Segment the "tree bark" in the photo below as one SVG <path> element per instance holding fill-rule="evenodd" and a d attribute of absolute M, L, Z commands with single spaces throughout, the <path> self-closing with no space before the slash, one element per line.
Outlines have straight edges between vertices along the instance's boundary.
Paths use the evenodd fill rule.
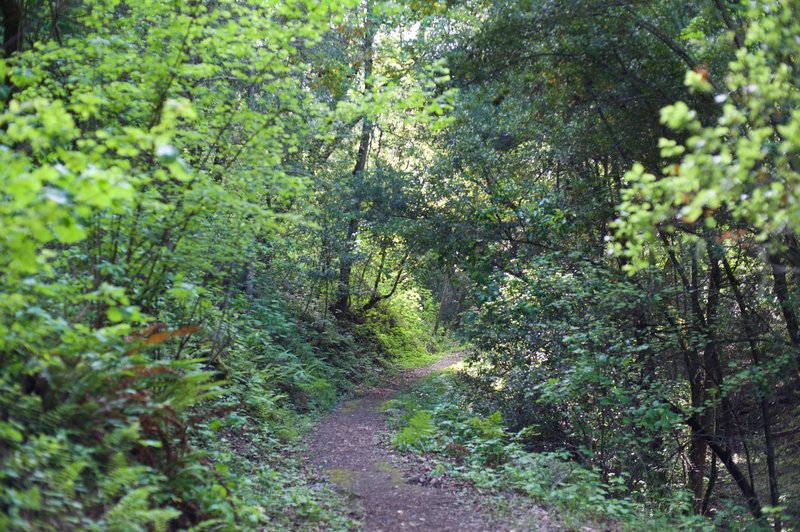
<path fill-rule="evenodd" d="M 735 22 L 723 0 L 713 0 L 723 20 L 728 28 L 733 34 L 735 43 L 738 48 L 741 48 L 745 46 L 741 25 Z"/>
<path fill-rule="evenodd" d="M 449 294 L 450 281 L 449 276 L 444 280 L 444 285 L 442 293 L 441 298 L 440 306 L 436 315 L 433 333 L 435 337 L 437 334 L 443 318 L 447 301 Z"/>
<path fill-rule="evenodd" d="M 755 518 L 760 519 L 763 515 L 760 502 L 751 484 L 734 461 L 733 454 L 728 448 L 719 444 L 712 435 L 704 431 L 700 422 L 694 415 L 687 417 L 681 409 L 673 404 L 671 409 L 675 414 L 680 415 L 689 426 L 698 436 L 706 441 L 709 447 L 724 465 L 744 496 L 749 510 Z"/>
<path fill-rule="evenodd" d="M 800 328 L 799 321 L 790 297 L 786 272 L 787 268 L 778 255 L 773 254 L 769 256 L 770 264 L 773 276 L 774 292 L 780 305 L 791 344 L 795 347 L 800 347 Z M 800 363 L 800 358 L 797 362 Z"/>
<path fill-rule="evenodd" d="M 373 308 L 381 301 L 388 299 L 393 296 L 397 289 L 401 280 L 402 280 L 406 263 L 409 257 L 409 253 L 406 254 L 400 264 L 399 269 L 392 286 L 389 292 L 385 294 L 379 294 L 376 288 L 367 304 L 362 309 L 363 313 Z"/>
<path fill-rule="evenodd" d="M 22 3 L 18 0 L 2 0 L 0 3 L 0 11 L 3 21 L 3 49 L 5 57 L 10 57 L 13 53 L 21 50 L 23 44 L 25 31 L 24 24 L 24 12 L 22 7 Z"/>
<path fill-rule="evenodd" d="M 352 174 L 354 178 L 354 194 L 352 200 L 352 209 L 347 229 L 344 251 L 340 259 L 339 281 L 337 289 L 336 299 L 332 309 L 335 317 L 342 317 L 349 314 L 351 294 L 350 280 L 353 266 L 355 259 L 354 255 L 356 242 L 361 220 L 361 212 L 362 200 L 359 189 L 360 182 L 366 168 L 373 126 L 370 118 L 365 115 L 362 119 L 362 125 L 356 161 Z M 365 28 L 363 44 L 363 57 L 364 95 L 372 89 L 371 79 L 373 66 L 373 43 L 374 33 L 369 20 L 369 11 L 365 15 Z"/>
<path fill-rule="evenodd" d="M 746 304 L 738 282 L 727 259 L 723 257 L 723 265 L 731 286 L 740 313 L 750 349 L 753 362 L 756 367 L 761 366 L 763 357 L 763 351 L 756 341 L 756 336 L 749 310 Z M 772 432 L 772 414 L 767 399 L 763 397 L 759 400 L 762 417 L 762 423 L 765 441 L 770 493 L 770 501 L 773 506 L 779 506 L 779 492 L 777 479 L 774 438 Z M 776 516 L 774 523 L 775 530 L 781 530 L 781 520 Z"/>

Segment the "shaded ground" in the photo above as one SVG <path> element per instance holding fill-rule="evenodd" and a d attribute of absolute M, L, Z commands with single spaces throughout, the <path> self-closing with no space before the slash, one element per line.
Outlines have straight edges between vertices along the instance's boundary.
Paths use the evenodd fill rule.
<path fill-rule="evenodd" d="M 421 483 L 419 472 L 413 464 L 397 455 L 388 445 L 388 429 L 381 405 L 418 379 L 434 371 L 443 369 L 459 361 L 463 353 L 448 355 L 431 366 L 402 373 L 378 386 L 366 390 L 357 398 L 342 404 L 330 415 L 322 421 L 309 438 L 309 462 L 320 469 L 347 495 L 363 515 L 364 529 L 370 532 L 406 530 L 449 531 L 491 531 L 535 528 L 541 530 L 549 528 L 541 510 L 527 511 L 522 526 L 518 515 L 514 526 L 508 514 L 501 520 L 492 515 L 492 509 L 497 509 L 496 501 L 480 496 L 467 486 L 450 483 Z"/>

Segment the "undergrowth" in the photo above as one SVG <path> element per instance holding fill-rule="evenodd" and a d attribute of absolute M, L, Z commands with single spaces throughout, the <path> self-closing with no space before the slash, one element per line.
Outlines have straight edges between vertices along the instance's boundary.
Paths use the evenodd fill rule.
<path fill-rule="evenodd" d="M 0 530 L 176 530 L 306 529 L 349 530 L 357 527 L 340 498 L 299 464 L 300 437 L 354 385 L 372 379 L 394 361 L 424 363 L 416 344 L 419 329 L 403 332 L 386 329 L 379 336 L 375 323 L 390 323 L 392 328 L 405 327 L 405 318 L 393 316 L 390 308 L 377 308 L 363 324 L 305 322 L 290 305 L 265 293 L 259 300 L 231 299 L 232 312 L 212 307 L 202 309 L 208 322 L 222 325 L 175 328 L 167 324 L 187 322 L 182 309 L 197 306 L 192 298 L 160 314 L 156 323 L 138 331 L 121 328 L 70 336 L 41 369 L 12 363 L 0 378 L 0 483 Z M 424 352 L 435 351 L 430 343 L 421 343 Z"/>
<path fill-rule="evenodd" d="M 670 500 L 650 501 L 637 500 L 631 494 L 625 478 L 619 477 L 602 480 L 600 473 L 582 466 L 567 451 L 535 452 L 528 450 L 525 444 L 537 435 L 530 429 L 514 434 L 506 428 L 500 413 L 484 398 L 470 392 L 468 379 L 454 367 L 449 371 L 436 373 L 417 383 L 411 391 L 386 403 L 385 408 L 393 428 L 393 445 L 401 451 L 426 454 L 436 462 L 433 475 L 448 475 L 468 482 L 477 488 L 493 494 L 499 499 L 511 493 L 528 497 L 532 502 L 546 506 L 552 518 L 561 527 L 571 528 L 583 526 L 629 530 L 656 529 L 711 529 L 711 524 L 702 518 L 690 515 L 690 501 L 685 493 L 676 493 Z"/>
<path fill-rule="evenodd" d="M 394 297 L 386 301 L 379 307 L 368 312 L 364 317 L 364 321 L 356 329 L 361 336 L 363 345 L 374 345 L 374 349 L 385 356 L 389 364 L 399 369 L 412 369 L 432 364 L 445 354 L 461 346 L 451 335 L 443 333 L 434 334 L 431 324 L 435 323 L 436 304 L 428 291 L 421 287 L 405 287 Z"/>
<path fill-rule="evenodd" d="M 302 467 L 302 436 L 313 427 L 316 420 L 350 392 L 353 385 L 377 380 L 384 370 L 425 365 L 441 357 L 455 342 L 445 335 L 434 338 L 421 316 L 426 308 L 415 297 L 403 297 L 379 306 L 357 321 L 331 321 L 320 327 L 319 319 L 312 325 L 292 318 L 292 310 L 277 299 L 264 299 L 230 324 L 227 333 L 227 354 L 217 360 L 227 382 L 224 392 L 197 410 L 205 420 L 199 423 L 192 434 L 194 444 L 205 451 L 216 475 L 227 490 L 214 508 L 219 517 L 206 523 L 214 527 L 259 528 L 268 525 L 270 530 L 287 529 L 351 530 L 358 527 L 340 496 L 325 483 Z"/>
<path fill-rule="evenodd" d="M 345 511 L 346 505 L 341 496 L 320 479 L 307 471 L 302 465 L 302 446 L 295 440 L 289 442 L 277 440 L 268 426 L 260 425 L 248 417 L 233 413 L 225 418 L 202 424 L 196 435 L 198 445 L 202 440 L 213 459 L 215 473 L 225 479 L 231 495 L 238 507 L 237 513 L 205 524 L 230 528 L 230 523 L 236 523 L 235 529 L 296 530 L 301 529 L 338 530 L 356 530 L 359 523 Z M 220 496 L 219 504 L 226 499 Z"/>

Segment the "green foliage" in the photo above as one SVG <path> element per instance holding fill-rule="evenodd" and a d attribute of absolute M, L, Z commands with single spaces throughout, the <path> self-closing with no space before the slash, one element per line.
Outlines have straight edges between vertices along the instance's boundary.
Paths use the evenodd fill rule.
<path fill-rule="evenodd" d="M 705 309 L 698 304 L 692 305 L 693 334 L 677 336 L 685 351 L 699 353 L 687 361 L 688 380 L 697 379 L 704 370 L 694 369 L 695 361 L 720 365 L 715 348 L 698 348 L 703 340 L 724 343 L 732 336 L 731 330 L 742 326 L 750 348 L 731 358 L 751 367 L 743 371 L 714 370 L 717 387 L 691 387 L 691 405 L 729 404 L 734 394 L 753 390 L 746 382 L 760 382 L 754 399 L 761 402 L 763 433 L 767 464 L 770 505 L 757 502 L 755 495 L 749 498 L 750 513 L 761 515 L 759 507 L 778 506 L 780 468 L 775 457 L 778 443 L 770 434 L 776 419 L 764 397 L 782 395 L 781 378 L 772 370 L 782 366 L 784 374 L 795 374 L 800 360 L 795 354 L 800 338 L 797 326 L 797 275 L 787 278 L 786 271 L 797 271 L 799 219 L 797 213 L 798 170 L 795 155 L 798 149 L 797 125 L 800 81 L 793 66 L 798 49 L 797 34 L 800 28 L 793 18 L 798 6 L 793 2 L 754 2 L 738 13 L 748 22 L 740 27 L 728 22 L 738 47 L 732 61 L 716 76 L 700 65 L 685 74 L 685 85 L 701 99 L 693 105 L 680 101 L 661 108 L 661 122 L 679 136 L 675 139 L 660 138 L 658 145 L 663 162 L 661 172 L 637 163 L 625 176 L 628 185 L 622 196 L 618 218 L 611 224 L 615 232 L 608 251 L 624 261 L 623 269 L 631 275 L 667 264 L 677 273 L 687 293 L 697 289 L 697 272 L 709 275 Z M 770 278 L 772 294 L 754 289 L 753 278 Z M 729 291 L 733 294 L 735 308 L 716 308 Z M 736 265 L 735 256 L 743 252 L 749 256 L 745 263 Z M 780 515 L 769 514 L 777 529 L 781 527 Z M 695 500 L 704 481 L 695 479 Z M 788 490 L 795 491 L 795 484 L 788 479 Z M 754 495 L 758 486 L 751 477 Z"/>
<path fill-rule="evenodd" d="M 552 516 L 562 524 L 592 522 L 627 530 L 635 530 L 650 526 L 686 529 L 709 528 L 699 517 L 680 517 L 687 507 L 688 499 L 678 495 L 660 502 L 659 507 L 651 502 L 644 504 L 631 497 L 627 480 L 623 477 L 613 477 L 605 481 L 598 471 L 579 464 L 566 451 L 530 452 L 522 442 L 531 437 L 528 431 L 517 434 L 508 431 L 499 412 L 485 416 L 472 413 L 492 406 L 478 395 L 472 395 L 458 373 L 434 375 L 423 381 L 413 391 L 388 405 L 392 424 L 401 430 L 394 435 L 395 446 L 407 451 L 432 453 L 439 463 L 439 469 L 446 474 L 469 481 L 476 487 L 496 493 L 511 491 L 525 495 L 559 512 Z"/>
<path fill-rule="evenodd" d="M 380 352 L 385 353 L 389 362 L 405 369 L 420 367 L 430 364 L 441 358 L 442 354 L 458 346 L 449 335 L 434 335 L 432 330 L 434 306 L 432 298 L 423 289 L 410 284 L 403 287 L 392 297 L 366 315 L 365 324 L 358 328 L 364 332 L 365 337 L 374 339 Z"/>
<path fill-rule="evenodd" d="M 427 440 L 431 439 L 434 431 L 434 426 L 432 421 L 433 415 L 430 411 L 421 410 L 416 412 L 409 418 L 407 426 L 397 433 L 393 439 L 393 443 L 401 449 L 416 448 L 425 450 Z"/>
<path fill-rule="evenodd" d="M 89 2 L 53 4 L 51 33 L 35 33 L 36 40 L 0 62 L 3 101 L 0 110 L 0 343 L 0 484 L 0 527 L 14 529 L 118 529 L 231 528 L 257 514 L 256 523 L 269 521 L 258 493 L 246 500 L 233 480 L 214 469 L 213 440 L 196 439 L 199 420 L 228 411 L 246 423 L 263 424 L 277 438 L 292 439 L 304 423 L 302 415 L 330 406 L 345 381 L 295 325 L 295 313 L 265 297 L 256 305 L 236 277 L 249 265 L 266 279 L 264 256 L 296 217 L 281 211 L 303 191 L 308 180 L 286 171 L 303 141 L 325 133 L 319 123 L 329 111 L 312 96 L 303 80 L 312 70 L 300 52 L 315 45 L 349 5 L 321 2 L 303 7 L 283 2 Z M 71 21 L 59 26 L 58 13 Z"/>
<path fill-rule="evenodd" d="M 262 422 L 245 411 L 234 411 L 199 424 L 193 437 L 199 442 L 204 442 L 214 460 L 214 475 L 222 479 L 228 494 L 209 494 L 213 503 L 223 510 L 216 521 L 210 520 L 200 525 L 199 528 L 252 529 L 267 527 L 278 530 L 317 529 L 342 530 L 356 530 L 358 525 L 346 516 L 346 502 L 327 485 L 321 483 L 317 476 L 306 470 L 294 445 L 277 439 L 274 424 Z M 304 423 L 302 419 L 296 418 L 295 423 Z"/>
<path fill-rule="evenodd" d="M 540 435 L 525 440 L 534 449 L 549 452 L 567 448 L 572 457 L 598 471 L 601 479 L 622 478 L 635 498 L 658 499 L 688 486 L 692 491 L 692 511 L 730 521 L 741 519 L 726 501 L 742 502 L 759 523 L 781 527 L 779 515 L 760 519 L 768 505 L 795 507 L 796 471 L 781 467 L 797 445 L 771 435 L 791 428 L 797 409 L 798 326 L 798 242 L 793 195 L 797 177 L 790 133 L 796 106 L 796 28 L 793 2 L 711 3 L 660 1 L 647 4 L 532 0 L 457 4 L 424 27 L 424 39 L 448 61 L 458 93 L 453 122 L 432 138 L 439 157 L 427 169 L 430 233 L 422 235 L 442 259 L 469 280 L 467 334 L 476 347 L 473 383 L 479 394 L 492 399 L 513 431 L 530 430 Z M 671 129 L 675 139 L 661 138 Z"/>
<path fill-rule="evenodd" d="M 9 426 L 18 428 L 4 442 L 2 481 L 7 490 L 3 498 L 9 528 L 26 528 L 30 522 L 47 529 L 69 526 L 81 528 L 105 527 L 124 518 L 132 529 L 148 525 L 163 528 L 166 522 L 180 515 L 181 500 L 164 496 L 180 490 L 189 479 L 185 476 L 198 458 L 186 445 L 186 428 L 177 414 L 219 392 L 217 384 L 210 380 L 210 374 L 200 369 L 197 361 L 151 362 L 142 356 L 124 357 L 110 352 L 110 356 L 89 356 L 65 366 L 50 364 L 46 374 L 36 374 L 37 395 L 27 394 L 14 381 L 30 382 L 31 378 L 17 368 L 16 376 L 6 371 L 3 386 L 3 406 Z M 153 502 L 159 499 L 164 501 L 163 509 Z M 170 477 L 164 477 L 162 471 L 171 471 Z"/>
<path fill-rule="evenodd" d="M 798 173 L 797 1 L 698 2 L 600 3 L 590 0 L 511 0 L 425 3 L 244 0 L 151 2 L 86 0 L 26 4 L 16 35 L 5 35 L 0 85 L 0 529 L 352 528 L 333 499 L 280 454 L 353 383 L 374 377 L 376 366 L 418 367 L 454 346 L 451 331 L 463 327 L 478 347 L 470 376 L 429 382 L 444 397 L 419 406 L 401 399 L 406 426 L 396 437 L 397 446 L 451 456 L 455 473 L 482 487 L 516 490 L 580 516 L 644 526 L 641 510 L 666 527 L 700 523 L 665 519 L 664 512 L 686 510 L 688 501 L 668 495 L 692 489 L 691 509 L 726 527 L 743 516 L 728 500 L 742 501 L 760 525 L 779 525 L 797 512 L 796 437 L 800 272 Z"/>
<path fill-rule="evenodd" d="M 105 525 L 110 529 L 117 530 L 139 530 L 150 527 L 157 531 L 165 531 L 169 522 L 180 515 L 178 511 L 171 509 L 149 509 L 149 497 L 156 488 L 148 487 L 134 490 L 127 493 L 105 516 L 107 521 Z"/>
<path fill-rule="evenodd" d="M 758 240 L 779 248 L 781 234 L 798 232 L 800 224 L 796 209 L 797 171 L 792 160 L 800 146 L 797 106 L 800 82 L 790 60 L 798 51 L 796 36 L 800 28 L 792 16 L 798 7 L 792 3 L 758 2 L 748 8 L 747 46 L 739 49 L 724 78 L 724 86 L 713 87 L 707 80 L 708 73 L 687 72 L 685 83 L 693 91 L 712 94 L 721 109 L 708 125 L 683 101 L 661 109 L 661 121 L 683 137 L 680 141 L 662 138 L 659 142 L 662 157 L 670 163 L 659 177 L 638 165 L 625 175 L 630 185 L 626 190 L 616 226 L 618 238 L 611 249 L 632 258 L 630 269 L 646 264 L 648 258 L 642 254 L 643 245 L 657 240 L 658 231 L 672 233 L 682 224 L 709 228 L 745 224 Z"/>

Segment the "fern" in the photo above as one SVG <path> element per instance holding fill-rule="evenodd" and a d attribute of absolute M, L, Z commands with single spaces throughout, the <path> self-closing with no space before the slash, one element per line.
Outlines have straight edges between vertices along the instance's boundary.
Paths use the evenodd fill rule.
<path fill-rule="evenodd" d="M 426 410 L 422 410 L 415 413 L 408 421 L 408 426 L 402 429 L 394 438 L 394 445 L 401 449 L 416 448 L 426 451 L 426 445 L 432 437 L 435 431 L 432 412 Z"/>
<path fill-rule="evenodd" d="M 114 454 L 110 462 L 110 466 L 103 479 L 101 486 L 101 491 L 105 497 L 116 497 L 128 487 L 136 484 L 139 479 L 149 472 L 149 469 L 143 466 L 130 466 L 127 461 L 123 453 L 119 452 Z"/>
<path fill-rule="evenodd" d="M 180 512 L 172 508 L 151 508 L 149 500 L 155 489 L 154 487 L 140 487 L 128 493 L 112 508 L 105 515 L 105 524 L 108 529 L 123 532 L 145 530 L 151 528 L 158 532 L 166 530 L 170 520 L 179 516 Z"/>

